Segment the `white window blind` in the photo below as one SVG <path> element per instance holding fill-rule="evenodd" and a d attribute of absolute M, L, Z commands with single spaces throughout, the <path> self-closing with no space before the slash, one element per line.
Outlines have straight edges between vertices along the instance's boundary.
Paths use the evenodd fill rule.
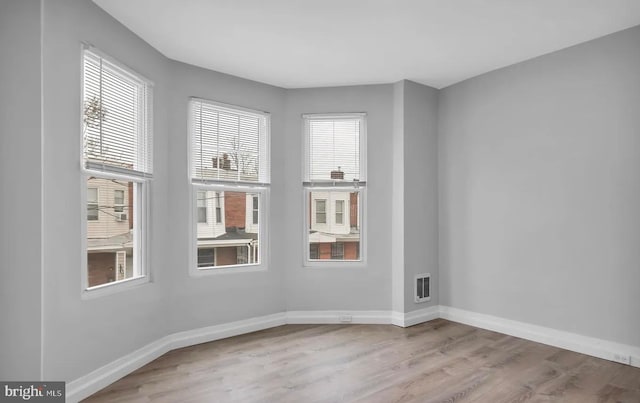
<path fill-rule="evenodd" d="M 190 123 L 192 143 L 191 162 L 191 175 L 194 182 L 206 183 L 224 182 L 269 183 L 268 130 L 268 114 L 229 107 L 210 101 L 195 98 L 190 101 Z"/>
<path fill-rule="evenodd" d="M 348 182 L 365 183 L 365 174 L 364 165 L 361 160 L 362 146 L 361 136 L 364 124 L 364 114 L 348 115 L 325 116 L 319 115 L 304 115 L 305 130 L 307 134 L 306 145 L 305 184 L 322 183 L 322 182 L 336 184 Z"/>
<path fill-rule="evenodd" d="M 152 150 L 151 111 L 151 84 L 142 78 L 106 59 L 96 52 L 86 49 L 84 53 L 83 140 L 83 155 L 85 168 L 102 171 L 132 173 L 142 176 L 149 176 L 152 172 Z"/>

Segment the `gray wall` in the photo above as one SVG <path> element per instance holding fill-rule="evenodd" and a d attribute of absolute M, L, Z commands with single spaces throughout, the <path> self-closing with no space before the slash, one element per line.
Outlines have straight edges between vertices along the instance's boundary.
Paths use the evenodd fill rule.
<path fill-rule="evenodd" d="M 410 81 L 405 80 L 403 96 L 404 100 L 404 140 L 403 144 L 404 150 L 403 166 L 404 170 L 404 289 L 405 313 L 438 304 L 438 174 L 437 120 L 438 90 Z M 431 273 L 431 301 L 423 303 L 415 303 L 415 276 L 422 273 Z"/>
<path fill-rule="evenodd" d="M 392 235 L 392 310 L 396 312 L 409 312 L 438 304 L 438 196 L 437 192 L 438 182 L 437 128 L 438 90 L 407 80 L 394 83 L 392 150 L 392 225 L 391 229 Z M 432 294 L 429 302 L 415 303 L 415 275 L 425 273 L 431 273 Z"/>
<path fill-rule="evenodd" d="M 285 288 L 288 310 L 389 310 L 391 305 L 391 193 L 392 173 L 391 166 L 393 118 L 393 85 L 373 85 L 366 86 L 289 90 L 286 97 L 285 116 L 286 155 L 284 176 L 286 200 L 284 204 L 287 214 L 283 232 L 276 235 L 283 237 L 285 249 L 274 249 L 274 254 L 282 254 L 285 270 Z M 303 268 L 303 194 L 302 187 L 303 147 L 303 128 L 301 115 L 305 113 L 331 113 L 335 112 L 367 112 L 367 194 L 365 222 L 367 226 L 367 267 L 314 268 Z"/>
<path fill-rule="evenodd" d="M 287 149 L 283 129 L 284 90 L 279 88 L 171 61 L 172 86 L 170 103 L 171 126 L 169 164 L 171 168 L 169 202 L 173 207 L 170 219 L 171 270 L 167 273 L 172 303 L 169 309 L 172 316 L 170 332 L 186 330 L 260 316 L 284 311 L 285 298 L 281 288 L 283 267 L 280 258 L 283 246 L 281 236 L 285 226 L 284 161 Z M 267 271 L 239 273 L 219 274 L 202 277 L 191 277 L 188 272 L 190 248 L 190 221 L 189 208 L 192 201 L 188 155 L 189 139 L 187 129 L 187 103 L 190 95 L 271 113 L 272 182 L 270 195 L 269 238 L 271 245 L 271 256 Z"/>
<path fill-rule="evenodd" d="M 170 169 L 168 158 L 168 63 L 165 58 L 89 1 L 43 1 L 43 34 L 44 160 L 44 279 L 44 378 L 70 381 L 166 335 L 167 327 L 166 309 L 170 302 L 166 299 L 167 273 L 171 268 L 167 262 L 170 253 L 167 216 L 171 214 L 168 201 L 168 174 Z M 81 74 L 81 41 L 89 42 L 154 82 L 154 180 L 151 189 L 150 262 L 153 278 L 151 283 L 104 297 L 82 300 L 80 279 L 81 261 L 86 258 L 81 247 L 81 229 L 84 208 L 81 204 L 80 193 L 83 183 L 80 170 Z"/>
<path fill-rule="evenodd" d="M 42 192 L 41 135 L 42 112 L 40 102 L 41 85 L 40 74 L 40 1 L 36 0 L 0 1 L 0 141 L 0 370 L 0 380 L 40 380 L 41 340 L 41 205 Z"/>
<path fill-rule="evenodd" d="M 622 32 L 487 74 L 447 88 L 440 93 L 439 127 L 440 259 L 440 304 L 640 346 L 640 247 L 640 112 L 640 26 Z"/>

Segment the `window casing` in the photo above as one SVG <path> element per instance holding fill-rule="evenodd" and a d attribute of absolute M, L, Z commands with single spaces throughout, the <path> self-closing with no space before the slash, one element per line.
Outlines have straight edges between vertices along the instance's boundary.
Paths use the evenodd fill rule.
<path fill-rule="evenodd" d="M 146 266 L 147 191 L 152 178 L 152 85 L 148 80 L 93 48 L 86 46 L 83 50 L 83 69 L 82 142 L 81 155 L 84 187 L 83 195 L 89 208 L 83 231 L 84 247 L 82 282 L 86 295 L 101 295 L 107 287 L 138 283 L 149 280 Z"/>
<path fill-rule="evenodd" d="M 211 205 L 215 212 L 215 223 L 202 224 L 197 222 L 193 232 L 194 254 L 199 257 L 203 248 L 214 250 L 215 259 L 205 265 L 201 258 L 192 267 L 192 274 L 220 272 L 264 267 L 266 243 L 265 209 L 270 181 L 269 174 L 269 114 L 196 98 L 189 100 L 190 154 L 191 183 L 195 193 L 206 192 L 213 201 Z"/>
<path fill-rule="evenodd" d="M 365 257 L 364 204 L 367 184 L 366 179 L 366 113 L 351 113 L 349 114 L 303 115 L 305 140 L 305 152 L 303 188 L 305 193 L 305 240 L 306 244 L 305 265 L 312 266 L 350 265 L 356 263 L 363 263 Z"/>

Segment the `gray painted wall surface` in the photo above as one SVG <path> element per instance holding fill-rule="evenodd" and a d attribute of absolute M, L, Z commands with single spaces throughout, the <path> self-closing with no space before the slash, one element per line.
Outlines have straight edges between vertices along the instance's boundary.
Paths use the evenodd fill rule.
<path fill-rule="evenodd" d="M 405 198 L 404 143 L 405 138 L 404 129 L 405 99 L 404 95 L 405 89 L 405 80 L 393 83 L 393 122 L 392 145 L 392 159 L 390 165 L 392 169 L 391 194 L 392 201 L 391 206 L 391 272 L 392 277 L 391 292 L 392 311 L 397 312 L 405 312 L 405 251 L 404 232 L 405 221 L 404 196 Z"/>
<path fill-rule="evenodd" d="M 40 1 L 36 0 L 0 1 L 0 123 L 0 358 L 0 380 L 40 380 L 41 340 L 41 229 L 42 165 L 40 159 L 41 148 L 40 61 Z"/>
<path fill-rule="evenodd" d="M 640 346 L 640 247 L 640 113 L 640 26 L 625 31 L 487 74 L 447 88 L 440 93 L 439 129 L 440 185 L 440 304 Z"/>
<path fill-rule="evenodd" d="M 282 291 L 282 262 L 280 258 L 284 246 L 281 235 L 285 226 L 284 162 L 287 149 L 283 127 L 284 90 L 279 88 L 171 61 L 172 88 L 171 93 L 171 133 L 169 143 L 170 187 L 172 191 L 168 196 L 172 209 L 170 217 L 170 254 L 171 270 L 167 272 L 172 304 L 168 308 L 172 318 L 170 332 L 187 330 L 275 313 L 284 311 L 284 295 Z M 269 224 L 271 249 L 271 258 L 267 271 L 255 272 L 219 274 L 202 277 L 193 277 L 188 274 L 190 247 L 190 205 L 193 191 L 190 185 L 188 151 L 190 144 L 187 128 L 187 103 L 190 96 L 203 98 L 271 113 L 271 145 L 272 177 Z"/>
<path fill-rule="evenodd" d="M 166 262 L 170 253 L 167 216 L 171 214 L 168 201 L 168 90 L 167 60 L 90 1 L 43 1 L 44 153 L 44 335 L 44 378 L 70 381 L 166 335 L 167 323 L 166 273 L 172 269 Z M 84 258 L 80 233 L 85 209 L 80 198 L 83 182 L 80 170 L 81 120 L 81 41 L 89 42 L 154 82 L 154 179 L 151 187 L 150 263 L 154 282 L 96 299 L 82 300 L 80 279 L 81 263 Z"/>
<path fill-rule="evenodd" d="M 405 306 L 404 313 L 438 304 L 438 178 L 437 174 L 438 164 L 437 133 L 438 90 L 405 79 L 403 96 L 404 102 L 404 154 L 403 159 L 404 179 L 404 298 Z M 415 276 L 422 273 L 431 273 L 431 301 L 415 304 Z"/>
<path fill-rule="evenodd" d="M 391 194 L 392 172 L 391 168 L 393 117 L 393 85 L 373 85 L 367 86 L 291 90 L 287 91 L 285 111 L 285 135 L 287 139 L 284 178 L 286 199 L 284 203 L 287 214 L 283 232 L 276 236 L 283 236 L 284 244 L 289 245 L 286 250 L 274 250 L 274 254 L 282 253 L 285 270 L 285 288 L 288 310 L 388 310 L 391 306 Z M 367 204 L 366 209 L 367 267 L 313 268 L 303 267 L 303 192 L 302 188 L 303 148 L 304 133 L 301 115 L 305 113 L 329 113 L 334 112 L 367 112 Z"/>

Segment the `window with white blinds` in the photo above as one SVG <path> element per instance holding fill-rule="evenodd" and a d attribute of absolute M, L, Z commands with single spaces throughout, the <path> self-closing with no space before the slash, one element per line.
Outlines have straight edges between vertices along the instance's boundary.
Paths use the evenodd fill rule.
<path fill-rule="evenodd" d="M 268 191 L 270 179 L 269 138 L 270 114 L 192 97 L 189 102 L 190 160 L 190 171 L 193 193 L 197 198 L 192 204 L 195 208 L 193 219 L 192 273 L 231 271 L 261 270 L 265 268 L 265 257 L 268 250 L 265 207 L 268 203 Z M 199 213 L 201 209 L 206 209 L 206 214 Z"/>
<path fill-rule="evenodd" d="M 152 124 L 151 108 L 152 85 L 146 79 L 88 45 L 83 51 L 82 154 L 82 161 L 86 203 L 82 211 L 86 217 L 83 236 L 85 253 L 84 266 L 82 273 L 83 292 L 99 294 L 149 281 L 146 265 L 148 217 L 148 185 L 152 180 Z"/>
<path fill-rule="evenodd" d="M 354 115 L 304 115 L 305 129 L 307 136 L 306 140 L 305 183 L 336 183 L 353 182 L 362 183 L 366 180 L 361 148 L 363 144 L 361 137 L 364 130 L 364 114 Z"/>
<path fill-rule="evenodd" d="M 268 114 L 228 106 L 196 98 L 190 100 L 190 123 L 192 143 L 191 162 L 191 175 L 193 181 L 202 183 L 213 182 L 222 182 L 269 183 L 269 167 L 268 138 L 269 118 Z"/>
<path fill-rule="evenodd" d="M 93 170 L 116 172 L 146 176 L 152 173 L 151 85 L 147 80 L 114 63 L 92 49 L 84 49 L 83 137 L 83 156 L 85 168 Z"/>
<path fill-rule="evenodd" d="M 303 185 L 305 194 L 306 248 L 306 264 L 313 265 L 344 264 L 341 262 L 362 262 L 364 241 L 363 220 L 364 195 L 366 191 L 366 115 L 362 113 L 352 114 L 318 115 L 303 115 L 305 134 L 305 153 Z"/>

